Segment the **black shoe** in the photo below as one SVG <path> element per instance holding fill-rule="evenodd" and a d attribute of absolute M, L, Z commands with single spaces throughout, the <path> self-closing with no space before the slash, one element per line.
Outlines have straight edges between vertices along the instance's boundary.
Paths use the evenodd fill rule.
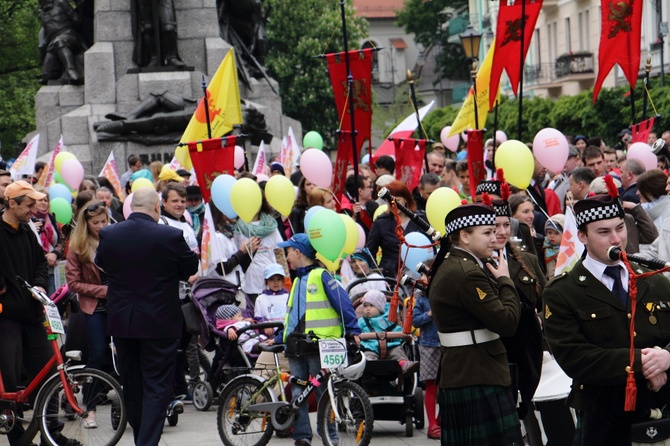
<path fill-rule="evenodd" d="M 70 439 L 59 433 L 59 434 L 53 436 L 54 441 L 60 446 L 82 446 L 84 445 L 80 442 L 74 439 Z M 48 443 L 43 439 L 40 444 L 42 446 L 48 446 Z"/>

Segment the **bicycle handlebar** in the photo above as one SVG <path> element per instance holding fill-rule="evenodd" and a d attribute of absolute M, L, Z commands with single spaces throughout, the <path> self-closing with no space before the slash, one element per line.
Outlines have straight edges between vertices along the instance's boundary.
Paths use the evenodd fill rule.
<path fill-rule="evenodd" d="M 16 277 L 17 281 L 29 291 L 33 297 L 45 306 L 55 306 L 54 302 L 48 297 L 46 293 L 43 292 L 35 287 L 31 286 L 28 282 L 21 277 L 17 275 Z"/>

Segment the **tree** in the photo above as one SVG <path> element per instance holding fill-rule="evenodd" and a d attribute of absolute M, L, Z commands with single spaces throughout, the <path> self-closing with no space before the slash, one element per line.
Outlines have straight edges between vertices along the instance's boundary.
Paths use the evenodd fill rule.
<path fill-rule="evenodd" d="M 34 97 L 39 88 L 38 77 L 40 73 L 38 47 L 39 22 L 37 2 L 30 0 L 0 0 L 0 23 L 4 23 L 0 30 L 0 102 L 3 108 L 0 118 L 0 142 L 2 146 L 0 154 L 6 159 L 16 156 L 18 151 L 17 146 L 25 135 L 35 128 L 35 118 Z"/>
<path fill-rule="evenodd" d="M 320 133 L 326 140 L 330 139 L 332 145 L 339 122 L 325 60 L 314 57 L 323 54 L 343 51 L 342 27 L 339 1 L 303 0 L 296 2 L 282 0 L 267 0 L 271 13 L 267 29 L 269 49 L 265 64 L 271 76 L 278 80 L 284 113 L 301 121 L 304 130 L 314 130 Z M 367 20 L 354 16 L 354 11 L 351 1 L 347 1 L 346 10 L 349 49 L 359 48 L 359 43 L 367 33 Z"/>

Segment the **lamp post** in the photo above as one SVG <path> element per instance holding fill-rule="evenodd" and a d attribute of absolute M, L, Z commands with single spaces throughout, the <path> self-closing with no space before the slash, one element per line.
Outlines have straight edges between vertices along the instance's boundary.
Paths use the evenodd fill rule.
<path fill-rule="evenodd" d="M 470 74 L 473 87 L 473 92 L 475 120 L 475 126 L 476 130 L 479 130 L 477 103 L 477 91 L 476 84 L 477 64 L 482 34 L 476 31 L 471 24 L 467 26 L 465 31 L 459 35 L 466 58 L 471 62 L 471 70 Z"/>

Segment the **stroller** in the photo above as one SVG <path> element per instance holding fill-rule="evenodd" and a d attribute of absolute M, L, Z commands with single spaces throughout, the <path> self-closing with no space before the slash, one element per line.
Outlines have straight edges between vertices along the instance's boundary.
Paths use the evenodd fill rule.
<path fill-rule="evenodd" d="M 373 361 L 367 361 L 363 376 L 356 382 L 368 392 L 373 411 L 375 420 L 384 420 L 397 421 L 405 425 L 406 437 L 412 437 L 414 428 L 423 429 L 425 422 L 423 395 L 423 391 L 419 386 L 419 379 L 418 372 L 403 378 L 400 366 L 396 360 L 381 359 Z M 404 348 L 408 358 L 412 360 L 418 359 L 418 355 L 414 336 L 410 334 L 404 334 L 400 332 L 364 333 L 360 335 L 361 339 L 377 339 L 380 343 L 399 338 L 404 340 L 403 346 L 397 348 Z M 386 281 L 390 290 L 395 287 L 396 279 L 385 277 L 383 278 L 365 278 L 354 280 L 347 285 L 347 292 L 366 282 L 375 281 Z M 399 290 L 398 323 L 401 324 L 405 314 L 405 307 L 403 303 L 409 294 L 404 285 L 400 285 Z M 364 292 L 358 292 L 350 295 L 352 303 L 359 318 L 363 316 L 361 302 Z M 392 299 L 393 291 L 383 291 L 388 301 Z"/>

